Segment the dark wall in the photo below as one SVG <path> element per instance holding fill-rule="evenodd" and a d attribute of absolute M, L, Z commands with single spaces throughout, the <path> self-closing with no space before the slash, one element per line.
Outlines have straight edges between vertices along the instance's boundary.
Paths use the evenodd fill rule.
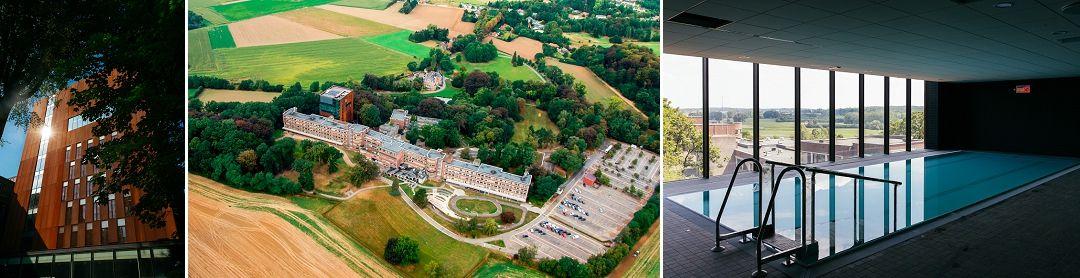
<path fill-rule="evenodd" d="M 1080 157 L 1080 77 L 1049 79 L 962 83 L 938 83 L 938 91 L 934 99 L 927 93 L 927 104 L 937 101 L 937 139 L 938 149 L 984 150 Z M 1031 85 L 1031 94 L 1018 94 L 1013 91 L 1017 85 Z"/>

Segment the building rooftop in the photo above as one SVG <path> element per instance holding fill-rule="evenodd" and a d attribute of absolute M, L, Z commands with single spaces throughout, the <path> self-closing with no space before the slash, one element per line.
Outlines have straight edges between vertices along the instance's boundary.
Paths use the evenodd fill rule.
<path fill-rule="evenodd" d="M 449 163 L 455 166 L 472 170 L 478 172 L 488 173 L 500 178 L 517 182 L 527 183 L 531 183 L 532 176 L 526 171 L 524 175 L 517 175 L 503 171 L 503 169 L 499 167 L 482 163 L 473 163 L 455 159 L 454 159 Z"/>
<path fill-rule="evenodd" d="M 408 111 L 403 109 L 394 109 L 390 118 L 390 119 L 395 120 L 405 120 L 408 116 Z"/>
<path fill-rule="evenodd" d="M 314 122 L 318 124 L 334 128 L 346 129 L 360 133 L 368 132 L 371 129 L 361 124 L 347 123 L 323 116 L 312 114 L 306 114 L 298 112 L 296 106 L 285 111 L 283 115 L 296 117 L 308 121 Z"/>
<path fill-rule="evenodd" d="M 332 86 L 323 92 L 321 96 L 327 98 L 336 100 L 340 100 L 352 92 L 352 90 L 344 87 L 336 86 Z"/>

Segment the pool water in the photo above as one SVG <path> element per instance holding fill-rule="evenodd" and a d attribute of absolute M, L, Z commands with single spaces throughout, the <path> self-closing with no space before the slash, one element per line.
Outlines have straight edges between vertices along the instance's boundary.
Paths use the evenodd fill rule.
<path fill-rule="evenodd" d="M 815 208 L 813 208 L 815 230 L 813 234 L 819 245 L 819 258 L 823 259 L 864 243 L 976 203 L 1068 168 L 1080 163 L 1080 159 L 1058 157 L 1001 153 L 964 151 L 841 170 L 845 172 L 902 182 L 899 186 L 817 173 L 814 189 Z M 789 174 L 781 182 L 776 199 L 775 215 L 776 233 L 790 239 L 801 238 L 803 219 L 798 209 L 802 194 L 795 189 L 803 182 Z M 741 230 L 753 227 L 760 218 L 756 183 L 735 186 L 732 190 L 721 223 L 732 229 Z M 714 220 L 721 205 L 728 181 L 724 180 L 722 189 L 672 196 L 667 198 Z M 768 202 L 770 188 L 766 186 L 762 202 Z M 758 175 L 749 171 L 740 175 Z M 767 172 L 764 180 L 770 181 Z"/>

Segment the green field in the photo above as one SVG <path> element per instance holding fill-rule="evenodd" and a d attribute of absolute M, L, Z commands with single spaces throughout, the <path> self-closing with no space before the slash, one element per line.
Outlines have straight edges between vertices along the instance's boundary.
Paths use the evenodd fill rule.
<path fill-rule="evenodd" d="M 463 60 L 458 64 L 465 67 L 467 72 L 471 72 L 474 70 L 479 70 L 485 72 L 497 72 L 502 79 L 507 80 L 528 80 L 543 81 L 537 73 L 527 66 L 522 66 L 514 67 L 511 63 L 511 57 L 501 54 L 494 60 L 483 63 L 470 63 Z"/>
<path fill-rule="evenodd" d="M 219 26 L 210 27 L 212 28 L 208 31 L 209 43 L 212 49 L 235 48 L 236 46 L 231 33 L 227 25 L 219 25 Z"/>
<path fill-rule="evenodd" d="M 456 203 L 457 208 L 467 212 L 480 213 L 484 214 L 491 213 L 498 211 L 496 204 L 490 201 L 483 200 L 467 199 L 458 199 Z"/>
<path fill-rule="evenodd" d="M 528 134 L 528 130 L 529 126 L 535 126 L 537 129 L 542 127 L 546 128 L 554 133 L 554 135 L 557 135 L 559 130 L 555 123 L 550 120 L 544 111 L 537 109 L 535 105 L 531 104 L 526 104 L 521 111 L 523 120 L 514 124 L 515 131 L 511 141 L 518 142 L 526 142 L 530 141 Z"/>
<path fill-rule="evenodd" d="M 461 277 L 466 276 L 486 259 L 489 253 L 486 249 L 469 244 L 460 242 L 441 233 L 422 219 L 401 199 L 389 195 L 388 190 L 373 190 L 359 195 L 348 201 L 342 202 L 324 214 L 333 223 L 342 229 L 368 249 L 374 251 L 378 257 L 382 257 L 386 243 L 391 237 L 407 236 L 420 242 L 420 262 L 414 267 L 399 267 L 400 270 L 416 277 L 426 276 L 423 266 L 432 261 L 437 262 L 448 271 L 450 277 Z"/>
<path fill-rule="evenodd" d="M 220 5 L 209 7 L 214 11 L 220 14 L 226 19 L 230 21 L 237 21 L 275 13 L 287 11 L 301 8 L 326 4 L 338 0 L 249 0 L 225 5 Z"/>
<path fill-rule="evenodd" d="M 574 46 L 597 45 L 605 47 L 609 47 L 613 44 L 609 42 L 609 37 L 597 38 L 587 33 L 574 32 L 572 33 L 564 33 L 564 36 L 568 38 Z M 635 41 L 630 43 L 642 46 L 652 49 L 658 56 L 660 52 L 660 46 L 659 42 L 639 42 Z"/>
<path fill-rule="evenodd" d="M 426 94 L 425 96 L 435 97 L 439 97 L 452 98 L 456 95 L 464 92 L 464 90 L 459 88 L 455 88 L 451 86 L 447 86 L 446 88 L 438 92 L 430 94 Z"/>
<path fill-rule="evenodd" d="M 213 68 L 213 56 L 209 36 L 208 37 L 209 28 L 201 28 L 189 31 L 188 44 L 188 58 L 189 68 L 193 70 L 208 70 Z"/>
<path fill-rule="evenodd" d="M 359 38 L 344 38 L 339 39 L 286 44 L 214 50 L 215 70 L 192 70 L 189 74 L 211 75 L 231 80 L 254 79 L 261 79 L 277 84 L 292 84 L 297 81 L 307 85 L 314 81 L 336 81 L 361 80 L 366 73 L 381 75 L 396 74 L 406 70 L 406 64 L 413 59 L 397 52 L 373 45 Z"/>
<path fill-rule="evenodd" d="M 326 212 L 333 208 L 333 206 L 338 204 L 338 202 L 322 198 L 298 195 L 286 197 L 292 202 L 302 208 L 321 214 Z"/>
<path fill-rule="evenodd" d="M 365 41 L 382 46 L 401 53 L 421 59 L 429 55 L 431 48 L 426 46 L 409 41 L 408 38 L 412 31 L 406 30 L 364 38 Z"/>
<path fill-rule="evenodd" d="M 794 122 L 776 122 L 775 119 L 765 119 L 761 121 L 760 128 L 760 138 L 775 137 L 794 138 L 794 128 L 795 130 Z M 843 136 L 839 138 L 856 138 L 858 135 L 858 128 L 837 128 L 836 131 L 838 136 Z M 743 123 L 742 127 L 747 130 L 752 129 L 753 122 L 748 119 L 748 121 Z"/>
<path fill-rule="evenodd" d="M 310 7 L 277 14 L 275 16 L 280 17 L 317 29 L 342 36 L 349 37 L 359 37 L 384 34 L 402 30 L 402 29 L 381 23 L 323 9 L 314 7 Z"/>
<path fill-rule="evenodd" d="M 386 9 L 393 1 L 385 0 L 341 0 L 333 3 L 335 5 L 354 7 L 371 9 L 382 10 Z"/>
<path fill-rule="evenodd" d="M 190 99 L 196 98 L 201 90 L 202 89 L 187 89 L 188 97 Z"/>
<path fill-rule="evenodd" d="M 511 262 L 503 260 L 496 260 L 492 259 L 485 263 L 481 268 L 476 271 L 472 277 L 515 278 L 542 278 L 547 276 L 539 271 L 514 264 Z"/>
<path fill-rule="evenodd" d="M 209 21 L 214 25 L 228 23 L 229 21 L 221 15 L 209 8 L 230 0 L 188 0 L 188 8 L 192 11 L 200 15 L 205 19 Z"/>

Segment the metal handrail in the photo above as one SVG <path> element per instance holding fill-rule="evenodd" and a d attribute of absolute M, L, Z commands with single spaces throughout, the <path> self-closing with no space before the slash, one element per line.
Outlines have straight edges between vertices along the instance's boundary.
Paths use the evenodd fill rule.
<path fill-rule="evenodd" d="M 738 162 L 736 166 L 735 171 L 732 176 L 723 199 L 721 206 L 715 221 L 715 244 L 711 251 L 718 252 L 725 250 L 721 245 L 722 238 L 720 232 L 720 220 L 724 211 L 734 183 L 741 168 L 745 163 L 750 162 L 756 167 L 755 170 L 759 175 L 759 186 L 763 184 L 763 175 L 762 171 L 763 169 L 761 164 L 756 158 L 746 158 Z M 758 203 L 761 203 L 761 195 L 758 193 Z"/>
<path fill-rule="evenodd" d="M 783 179 L 784 174 L 792 170 L 797 171 L 804 182 L 806 181 L 806 176 L 803 167 L 792 165 L 794 166 L 786 166 L 779 174 L 780 179 L 773 182 L 771 195 L 769 201 L 762 219 L 762 222 L 767 221 L 774 209 L 776 195 L 779 190 L 779 184 Z M 765 230 L 763 225 L 759 227 L 756 245 L 757 269 L 752 275 L 752 277 L 763 277 L 768 273 L 761 268 L 763 264 L 761 247 Z M 806 187 L 804 184 L 801 188 L 803 201 L 801 204 L 802 219 L 806 220 L 806 205 L 805 201 L 806 195 Z M 803 231 L 799 249 L 806 247 L 806 233 Z"/>

